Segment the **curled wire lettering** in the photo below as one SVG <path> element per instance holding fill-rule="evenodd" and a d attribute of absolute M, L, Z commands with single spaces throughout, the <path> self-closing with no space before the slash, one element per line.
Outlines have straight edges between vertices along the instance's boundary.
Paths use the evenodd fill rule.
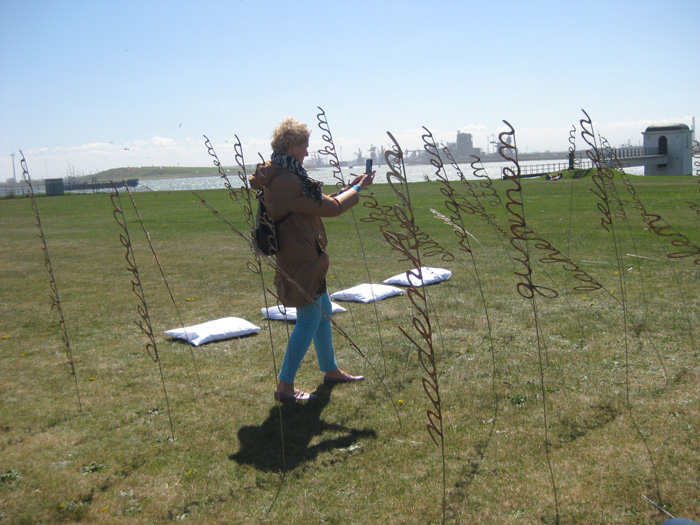
<path fill-rule="evenodd" d="M 576 129 L 575 125 L 572 125 L 572 129 L 569 132 L 568 143 L 569 141 L 569 169 L 576 169 L 577 164 L 575 156 L 576 152 L 576 139 L 575 141 L 576 133 Z"/>
<path fill-rule="evenodd" d="M 147 338 L 146 350 L 150 358 L 158 364 L 170 424 L 171 438 L 174 439 L 174 431 L 167 391 L 164 378 L 164 374 L 155 338 L 144 290 L 142 284 L 122 205 L 119 192 L 114 182 L 110 181 L 114 192 L 109 196 L 113 207 L 113 216 L 121 230 L 119 237 L 120 242 L 125 249 L 125 258 L 127 265 L 127 270 L 132 276 L 130 280 L 132 291 L 138 300 L 136 307 L 140 319 L 134 321 L 141 331 Z"/>
<path fill-rule="evenodd" d="M 587 118 L 579 120 L 582 128 L 581 134 L 583 139 L 590 147 L 586 153 L 588 157 L 596 168 L 592 179 L 597 189 L 590 189 L 600 200 L 597 204 L 598 209 L 602 214 L 601 221 L 601 225 L 606 231 L 610 232 L 612 227 L 612 220 L 609 201 L 606 189 L 606 184 L 612 177 L 610 170 L 603 165 L 602 157 L 593 134 L 592 122 L 585 110 L 581 110 Z"/>
<path fill-rule="evenodd" d="M 227 174 L 223 168 L 216 152 L 208 137 L 204 134 L 205 143 L 208 153 L 212 158 L 213 163 L 218 170 L 221 178 L 224 180 L 224 186 L 229 192 L 229 196 L 233 201 L 241 203 L 242 208 L 246 222 L 250 226 L 251 236 L 253 236 L 255 222 L 254 222 L 252 201 L 254 197 L 251 197 L 252 191 L 249 186 L 249 182 L 246 172 L 244 159 L 241 142 L 238 136 L 234 134 L 236 141 L 234 145 L 235 159 L 238 168 L 237 175 L 241 183 L 238 188 L 234 188 L 229 179 Z M 260 270 L 260 266 L 249 260 L 246 267 L 253 273 L 258 273 Z M 274 223 L 271 222 L 269 215 L 265 215 L 263 222 L 269 226 L 274 227 Z M 255 246 L 251 246 L 251 251 L 254 257 L 259 257 L 259 252 Z"/>
<path fill-rule="evenodd" d="M 110 196 L 113 207 L 113 216 L 118 225 L 122 230 L 119 235 L 120 244 L 125 248 L 125 258 L 127 265 L 127 270 L 131 275 L 130 281 L 132 292 L 136 295 L 138 302 L 136 306 L 140 320 L 135 321 L 136 324 L 147 338 L 146 350 L 150 358 L 157 363 L 159 360 L 159 356 L 156 342 L 154 336 L 144 292 L 135 258 L 133 249 L 121 202 L 120 196 L 116 186 L 112 183 L 114 191 Z"/>
<path fill-rule="evenodd" d="M 568 272 L 572 273 L 573 277 L 584 284 L 572 287 L 574 290 L 591 292 L 603 288 L 603 286 L 584 270 L 569 258 L 556 248 L 547 240 L 528 227 L 527 238 L 535 242 L 533 244 L 536 249 L 548 252 L 548 254 L 538 259 L 541 264 L 560 264 L 562 269 Z"/>
<path fill-rule="evenodd" d="M 700 265 L 700 247 L 694 243 L 686 236 L 679 232 L 660 215 L 647 211 L 630 180 L 623 171 L 621 179 L 633 201 L 633 206 L 641 212 L 641 216 L 643 221 L 651 232 L 660 237 L 669 239 L 672 247 L 681 249 L 667 253 L 667 258 L 672 259 L 679 259 L 699 256 L 694 261 L 694 265 Z M 691 202 L 691 209 L 693 209 L 700 214 L 700 207 L 694 208 Z"/>
<path fill-rule="evenodd" d="M 387 132 L 388 135 L 393 144 L 393 148 L 385 151 L 385 160 L 389 169 L 386 175 L 387 182 L 399 200 L 399 204 L 394 205 L 395 209 L 400 207 L 410 213 L 410 223 L 414 224 L 413 210 L 410 205 L 410 196 L 407 182 L 403 174 L 403 153 L 398 143 L 391 133 Z"/>
<path fill-rule="evenodd" d="M 469 234 L 463 226 L 462 213 L 469 215 L 473 215 L 477 213 L 476 209 L 462 196 L 458 194 L 450 183 L 444 171 L 444 166 L 432 133 L 426 127 L 422 127 L 426 132 L 421 136 L 424 144 L 424 149 L 430 157 L 430 162 L 435 168 L 435 174 L 437 179 L 441 184 L 440 191 L 447 199 L 444 203 L 450 214 L 448 223 L 453 225 L 453 230 L 459 240 L 460 249 L 465 252 L 471 254 L 472 252 L 469 240 Z M 451 162 L 453 167 L 459 168 L 450 153 L 446 146 L 441 149 L 448 157 Z"/>
<path fill-rule="evenodd" d="M 668 254 L 667 257 L 671 259 L 679 259 L 689 257 L 700 256 L 700 247 L 696 245 L 684 235 L 674 230 L 672 226 L 659 215 L 650 213 L 644 213 L 643 216 L 644 221 L 648 226 L 652 232 L 661 237 L 665 237 L 670 238 L 670 245 L 676 248 L 683 248 L 686 250 L 679 250 Z M 695 260 L 693 264 L 700 265 L 700 257 Z"/>
<path fill-rule="evenodd" d="M 609 144 L 606 138 L 599 135 L 599 139 L 604 152 L 605 158 L 607 158 L 609 164 L 622 173 L 627 166 L 620 162 L 613 148 Z M 616 188 L 612 181 L 612 173 L 611 171 L 610 183 L 607 185 L 615 207 L 615 218 L 622 221 L 627 221 L 627 217 L 623 205 Z"/>
<path fill-rule="evenodd" d="M 41 241 L 41 248 L 44 255 L 44 265 L 48 273 L 50 290 L 49 297 L 51 301 L 50 310 L 56 310 L 58 317 L 58 323 L 63 343 L 65 347 L 66 362 L 65 365 L 67 370 L 74 378 L 77 397 L 80 412 L 82 412 L 82 406 L 79 387 L 76 373 L 76 369 L 72 354 L 72 349 L 63 312 L 62 305 L 56 281 L 45 235 L 43 229 L 41 219 L 26 160 L 22 151 L 20 150 L 21 159 L 20 163 L 22 171 L 23 178 L 28 185 L 31 202 L 31 206 L 35 215 L 36 225 L 38 229 L 38 236 Z"/>
<path fill-rule="evenodd" d="M 448 208 L 452 207 L 469 215 L 474 214 L 478 215 L 483 219 L 490 223 L 496 216 L 487 212 L 480 200 L 480 197 L 494 197 L 488 204 L 492 206 L 499 206 L 501 201 L 479 158 L 474 156 L 476 160 L 470 163 L 475 170 L 475 175 L 485 177 L 487 181 L 479 181 L 477 187 L 482 184 L 491 190 L 487 193 L 477 194 L 473 184 L 467 180 L 450 151 L 448 147 L 443 145 L 442 150 L 442 154 L 447 158 L 451 165 L 458 173 L 460 179 L 467 190 L 469 197 L 462 194 L 453 189 L 447 193 L 443 191 L 444 195 L 454 199 L 454 203 L 449 204 L 445 203 Z M 476 175 L 476 171 L 483 171 L 482 175 Z"/>
<path fill-rule="evenodd" d="M 700 215 L 700 204 L 691 202 L 688 202 L 689 205 L 691 210 L 693 210 L 695 213 Z"/>
<path fill-rule="evenodd" d="M 473 171 L 474 176 L 480 179 L 477 183 L 477 187 L 481 189 L 482 193 L 478 194 L 475 191 L 475 197 L 485 197 L 489 199 L 488 204 L 493 207 L 502 205 L 500 197 L 484 167 L 480 157 L 476 155 L 472 155 L 473 159 L 470 164 Z M 463 182 L 468 186 L 472 185 L 463 177 Z"/>
<path fill-rule="evenodd" d="M 260 213 L 263 195 L 261 192 L 253 197 L 253 192 L 249 185 L 241 142 L 238 136 L 234 135 L 236 139 L 234 146 L 235 156 L 235 161 L 238 167 L 237 174 L 241 184 L 237 191 L 233 189 L 226 174 L 220 169 L 221 164 L 215 151 L 207 139 L 206 146 L 215 166 L 219 167 L 219 171 L 225 182 L 224 186 L 228 189 L 232 200 L 242 203 L 243 213 L 250 232 L 247 244 L 253 257 L 247 260 L 246 267 L 250 272 L 259 276 L 265 310 L 269 311 L 268 293 L 273 298 L 276 304 L 280 304 L 278 295 L 266 286 L 261 257 L 262 253 L 254 239 L 256 234 L 256 220 L 268 227 L 267 242 L 270 246 L 276 246 L 276 238 L 275 225 L 271 215 L 271 211 L 266 208 L 264 213 Z M 271 328 L 271 320 L 268 315 L 267 322 L 274 377 L 278 376 L 278 369 L 276 361 L 274 341 Z M 280 430 L 282 446 L 282 464 L 286 470 L 286 454 L 283 425 L 280 425 Z M 258 198 L 258 214 L 254 219 L 252 202 L 253 198 Z M 281 422 L 282 416 L 281 407 L 278 407 Z M 206 203 L 208 207 L 218 215 L 216 211 Z M 259 153 L 261 162 L 265 162 L 263 158 Z M 236 230 L 239 234 L 243 235 L 240 231 Z"/>
<path fill-rule="evenodd" d="M 543 425 L 545 454 L 553 492 L 557 523 L 559 519 L 559 508 L 557 488 L 549 450 L 547 400 L 545 385 L 543 355 L 540 339 L 540 331 L 536 300 L 536 294 L 549 298 L 554 298 L 559 295 L 554 289 L 533 284 L 528 245 L 528 229 L 525 218 L 520 177 L 521 170 L 517 158 L 517 151 L 514 128 L 508 122 L 504 120 L 508 130 L 499 134 L 499 154 L 513 165 L 502 167 L 502 177 L 513 182 L 514 186 L 506 191 L 507 200 L 506 209 L 511 215 L 511 245 L 520 253 L 520 257 L 513 255 L 513 261 L 521 263 L 523 269 L 514 273 L 521 279 L 516 286 L 517 293 L 530 301 L 536 333 L 540 376 L 540 393 L 542 401 Z"/>
<path fill-rule="evenodd" d="M 517 150 L 514 144 L 515 129 L 505 120 L 504 122 L 510 130 L 499 133 L 499 154 L 506 160 L 512 162 L 512 167 L 507 165 L 502 168 L 502 175 L 504 179 L 512 180 L 514 187 L 508 188 L 506 192 L 507 201 L 505 206 L 511 217 L 511 230 L 510 244 L 521 254 L 513 256 L 513 260 L 522 264 L 522 269 L 514 273 L 522 280 L 515 286 L 518 292 L 523 298 L 533 299 L 535 294 L 552 299 L 559 295 L 554 289 L 533 284 L 532 271 L 528 249 L 528 230 L 525 219 L 520 178 L 521 171 L 517 157 Z"/>
<path fill-rule="evenodd" d="M 694 140 L 692 146 L 692 152 L 693 164 L 695 168 L 696 173 L 695 174 L 698 178 L 697 182 L 700 186 L 700 143 Z M 688 201 L 687 203 L 690 205 L 691 210 L 695 211 L 695 213 L 700 214 L 700 204 Z M 698 190 L 700 193 L 700 188 Z"/>
<path fill-rule="evenodd" d="M 317 114 L 318 126 L 322 132 L 322 138 L 326 144 L 323 149 L 317 151 L 318 153 L 329 157 L 328 163 L 333 167 L 333 178 L 336 179 L 336 186 L 341 189 L 345 183 L 342 175 L 342 171 L 329 125 L 327 120 L 325 111 L 319 105 L 318 107 L 319 113 Z"/>
<path fill-rule="evenodd" d="M 392 239 L 387 236 L 387 232 L 382 231 L 389 244 L 396 248 L 395 242 L 410 244 L 411 249 L 415 250 L 422 249 L 425 256 L 430 257 L 439 255 L 442 261 L 454 261 L 454 256 L 426 233 L 422 231 L 416 224 L 413 209 L 410 202 L 410 196 L 408 184 L 404 175 L 405 171 L 403 153 L 398 143 L 391 133 L 387 133 L 393 143 L 393 148 L 385 151 L 385 159 L 389 169 L 386 175 L 387 182 L 398 198 L 399 202 L 389 209 L 387 214 L 390 220 L 396 221 L 402 233 L 391 233 Z"/>
<path fill-rule="evenodd" d="M 450 212 L 450 217 L 443 216 L 432 210 L 437 216 L 453 226 L 453 230 L 458 238 L 461 250 L 469 255 L 475 279 L 480 295 L 488 330 L 489 347 L 492 360 L 492 386 L 495 405 L 493 420 L 494 424 L 498 416 L 499 408 L 499 398 L 496 387 L 496 376 L 497 370 L 496 359 L 491 322 L 478 266 L 468 237 L 473 237 L 464 227 L 463 212 L 468 215 L 478 214 L 490 222 L 489 218 L 470 184 L 468 184 L 459 167 L 447 146 L 443 146 L 442 151 L 451 164 L 459 172 L 460 180 L 464 181 L 471 194 L 474 204 L 469 203 L 468 199 L 458 193 L 451 184 L 445 173 L 443 164 L 431 132 L 425 127 L 426 132 L 423 136 L 424 148 L 435 160 L 430 162 L 436 167 L 436 177 L 442 183 L 441 192 L 447 199 L 444 203 Z"/>
<path fill-rule="evenodd" d="M 405 172 L 402 150 L 391 133 L 387 132 L 394 146 L 385 152 L 385 159 L 390 170 L 387 174 L 387 179 L 399 201 L 393 207 L 392 219 L 398 222 L 398 232 L 382 229 L 381 231 L 388 243 L 406 260 L 410 261 L 412 269 L 407 272 L 410 284 L 407 294 L 416 312 L 412 317 L 411 324 L 420 337 L 413 337 L 406 328 L 399 327 L 399 331 L 414 345 L 418 353 L 418 358 L 425 375 L 422 379 L 423 388 L 430 402 L 430 408 L 426 409 L 427 422 L 426 427 L 431 438 L 435 445 L 440 447 L 442 462 L 443 489 L 442 510 L 444 523 L 446 508 L 446 464 L 442 406 L 436 368 L 431 321 L 428 312 L 427 296 L 416 289 L 411 276 L 422 282 L 421 248 L 427 246 L 420 236 L 414 218 Z"/>
<path fill-rule="evenodd" d="M 213 157 L 213 163 L 217 169 L 221 178 L 224 179 L 224 186 L 229 190 L 229 194 L 231 198 L 236 199 L 237 195 L 228 178 L 228 176 L 219 160 L 217 155 L 209 139 L 206 135 L 203 135 L 205 139 L 205 146 L 209 155 Z"/>
<path fill-rule="evenodd" d="M 322 150 L 319 150 L 319 154 L 329 156 L 329 162 L 333 169 L 333 176 L 336 180 L 336 187 L 339 189 L 344 187 L 345 183 L 336 150 L 329 124 L 324 110 L 319 106 L 318 108 L 320 112 L 317 116 L 318 121 L 318 125 L 322 132 L 322 137 L 326 145 Z M 363 241 L 357 221 L 354 209 L 351 207 L 350 212 L 355 229 L 361 252 L 363 259 L 368 282 L 372 283 L 370 272 Z M 387 369 L 381 326 L 379 322 L 379 314 L 378 305 L 374 302 L 374 307 L 375 319 L 379 343 L 380 351 L 384 365 L 384 371 L 386 375 Z M 361 199 L 374 205 L 378 206 L 377 202 L 371 192 L 361 195 Z"/>
<path fill-rule="evenodd" d="M 137 206 L 131 191 L 124 180 L 124 185 L 145 236 L 150 249 L 167 290 L 172 303 L 175 308 L 176 312 L 186 338 L 189 341 L 187 337 L 187 330 L 179 309 L 176 302 L 163 268 L 154 246 L 151 240 L 150 235 L 145 225 Z M 190 345 L 190 352 L 198 383 L 201 387 L 201 381 L 198 370 L 193 349 Z"/>

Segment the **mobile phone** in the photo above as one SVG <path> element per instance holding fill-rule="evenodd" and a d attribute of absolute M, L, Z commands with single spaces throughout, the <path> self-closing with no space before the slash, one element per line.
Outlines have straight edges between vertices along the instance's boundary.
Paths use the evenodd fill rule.
<path fill-rule="evenodd" d="M 373 160 L 371 159 L 367 159 L 366 162 L 365 174 L 371 174 L 372 170 Z"/>

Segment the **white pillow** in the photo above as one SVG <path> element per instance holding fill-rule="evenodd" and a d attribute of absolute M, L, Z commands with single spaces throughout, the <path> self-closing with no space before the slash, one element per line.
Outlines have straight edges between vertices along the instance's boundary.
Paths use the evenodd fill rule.
<path fill-rule="evenodd" d="M 295 321 L 297 317 L 296 308 L 292 307 L 286 308 L 283 304 L 268 308 L 261 308 L 261 313 L 264 318 L 268 318 L 274 320 L 278 320 Z M 331 302 L 332 310 L 332 314 L 334 314 L 347 311 L 346 309 L 335 303 Z"/>
<path fill-rule="evenodd" d="M 164 332 L 165 334 L 175 338 L 187 340 L 195 346 L 214 341 L 237 337 L 259 332 L 260 328 L 243 319 L 234 317 L 228 317 L 188 327 L 169 330 Z"/>
<path fill-rule="evenodd" d="M 404 272 L 391 277 L 383 281 L 384 283 L 397 285 L 418 287 L 431 284 L 449 279 L 453 273 L 449 270 L 440 268 L 428 267 L 424 266 L 420 268 L 422 277 L 422 282 L 418 275 L 418 271 L 414 269 L 409 272 Z"/>
<path fill-rule="evenodd" d="M 403 293 L 402 289 L 382 284 L 371 284 L 367 283 L 358 285 L 351 288 L 333 293 L 330 297 L 333 299 L 343 301 L 352 301 L 366 303 L 377 301 Z"/>

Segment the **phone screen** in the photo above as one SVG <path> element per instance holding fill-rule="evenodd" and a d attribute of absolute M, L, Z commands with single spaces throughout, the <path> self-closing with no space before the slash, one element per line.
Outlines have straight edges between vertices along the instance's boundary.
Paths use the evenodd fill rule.
<path fill-rule="evenodd" d="M 372 159 L 367 159 L 366 162 L 365 174 L 370 174 L 372 171 L 372 165 L 373 163 Z"/>

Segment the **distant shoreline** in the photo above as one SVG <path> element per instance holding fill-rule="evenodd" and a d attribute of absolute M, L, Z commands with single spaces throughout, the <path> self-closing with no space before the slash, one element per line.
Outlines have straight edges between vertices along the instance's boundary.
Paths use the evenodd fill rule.
<path fill-rule="evenodd" d="M 148 166 L 150 167 L 127 167 L 115 168 L 94 174 L 73 178 L 77 182 L 106 182 L 111 180 L 136 179 L 143 181 L 151 180 L 205 177 L 218 176 L 220 171 L 215 167 Z M 540 152 L 536 153 L 519 153 L 519 160 L 523 162 L 528 161 L 548 161 L 565 159 L 569 152 Z M 488 154 L 481 158 L 482 163 L 503 162 L 503 158 L 497 154 Z M 229 176 L 237 176 L 239 166 L 223 166 Z M 348 168 L 360 163 L 342 162 L 341 167 Z M 256 165 L 246 165 L 246 172 L 250 174 L 254 171 Z M 321 166 L 317 168 L 313 167 L 306 168 L 311 172 L 317 169 L 328 169 L 330 166 Z M 433 167 L 429 164 L 422 164 L 428 167 Z"/>
<path fill-rule="evenodd" d="M 63 178 L 65 182 L 76 184 L 87 183 L 105 183 L 111 181 L 129 180 L 150 181 L 155 180 L 212 177 L 221 176 L 216 166 L 198 167 L 160 166 L 142 166 L 140 167 L 125 167 L 115 168 L 88 175 L 69 177 L 45 177 L 45 179 Z M 566 162 L 569 152 L 538 152 L 534 153 L 518 153 L 519 162 L 540 162 L 544 163 L 553 161 Z M 492 153 L 481 157 L 481 162 L 485 164 L 505 161 L 498 153 Z M 360 166 L 364 167 L 364 159 L 360 162 L 344 162 L 340 164 L 343 169 L 359 169 Z M 237 178 L 239 169 L 238 165 L 223 166 L 228 176 Z M 309 172 L 332 169 L 330 165 L 316 167 L 306 166 Z M 432 171 L 434 167 L 429 164 L 419 163 L 407 163 L 406 166 L 424 166 Z M 245 165 L 246 174 L 252 174 L 255 169 L 256 165 Z M 13 184 L 2 183 L 4 187 L 11 188 L 22 185 L 21 180 Z M 380 164 L 375 162 L 377 168 L 385 165 L 384 161 Z M 459 164 L 469 164 L 468 160 Z M 583 152 L 578 152 L 579 157 Z"/>

